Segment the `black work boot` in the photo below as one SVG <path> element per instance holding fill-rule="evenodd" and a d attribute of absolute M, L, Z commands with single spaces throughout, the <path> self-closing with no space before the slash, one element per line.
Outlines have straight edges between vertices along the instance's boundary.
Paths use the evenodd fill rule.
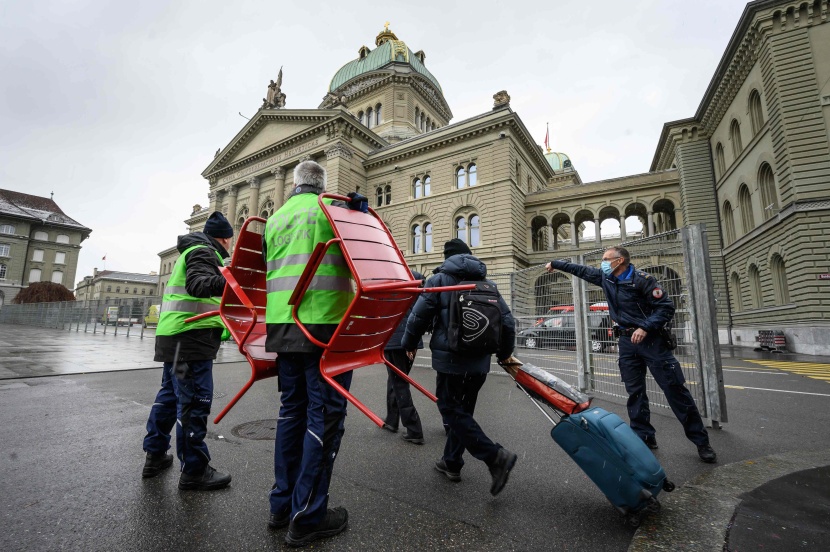
<path fill-rule="evenodd" d="M 708 443 L 697 447 L 699 456 L 702 461 L 708 463 L 717 463 L 717 457 L 716 453 Z"/>
<path fill-rule="evenodd" d="M 269 529 L 280 529 L 284 528 L 288 526 L 290 521 L 290 513 L 280 514 L 270 513 L 268 524 Z"/>
<path fill-rule="evenodd" d="M 499 450 L 495 461 L 488 467 L 492 478 L 492 482 L 490 492 L 494 497 L 501 492 L 507 482 L 509 474 L 517 460 L 518 456 L 502 447 Z"/>
<path fill-rule="evenodd" d="M 405 434 L 401 435 L 403 440 L 414 444 L 420 445 L 424 445 L 424 440 L 423 435 L 418 435 L 411 432 L 407 430 Z"/>
<path fill-rule="evenodd" d="M 193 490 L 206 491 L 220 489 L 226 487 L 231 481 L 231 475 L 226 473 L 219 472 L 208 464 L 202 474 L 189 474 L 182 472 L 178 485 L 179 490 Z"/>
<path fill-rule="evenodd" d="M 652 450 L 656 450 L 659 448 L 656 439 L 656 437 L 652 435 L 643 439 L 644 443 L 648 446 L 648 448 Z"/>
<path fill-rule="evenodd" d="M 446 476 L 449 480 L 453 482 L 457 482 L 461 481 L 461 477 L 460 472 L 456 471 L 451 471 L 447 466 L 444 460 L 441 459 L 435 463 L 435 469 Z"/>
<path fill-rule="evenodd" d="M 293 522 L 290 523 L 288 532 L 285 538 L 285 543 L 290 546 L 295 547 L 303 546 L 318 539 L 331 537 L 338 534 L 347 528 L 348 524 L 348 513 L 346 509 L 342 507 L 338 507 L 333 509 L 328 509 L 325 517 L 323 521 L 317 525 L 306 528 L 296 526 Z"/>
<path fill-rule="evenodd" d="M 171 466 L 173 462 L 173 458 L 172 454 L 161 453 L 159 454 L 153 454 L 147 451 L 146 458 L 142 473 L 142 478 L 149 478 L 157 476 L 160 473 Z"/>

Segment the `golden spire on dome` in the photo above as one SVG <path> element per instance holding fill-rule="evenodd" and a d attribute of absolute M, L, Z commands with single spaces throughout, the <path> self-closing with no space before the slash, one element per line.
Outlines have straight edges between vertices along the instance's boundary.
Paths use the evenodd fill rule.
<path fill-rule="evenodd" d="M 387 21 L 384 25 L 384 29 L 377 35 L 376 40 L 376 46 L 379 46 L 388 41 L 391 40 L 397 41 L 398 39 L 396 36 L 389 28 L 390 23 Z"/>

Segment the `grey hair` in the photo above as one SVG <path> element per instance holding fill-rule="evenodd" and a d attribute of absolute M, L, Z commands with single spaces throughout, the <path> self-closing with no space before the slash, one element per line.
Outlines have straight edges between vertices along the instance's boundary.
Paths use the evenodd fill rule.
<path fill-rule="evenodd" d="M 315 187 L 322 191 L 326 191 L 326 170 L 320 165 L 313 161 L 303 161 L 296 166 L 294 170 L 294 186 L 305 185 Z"/>

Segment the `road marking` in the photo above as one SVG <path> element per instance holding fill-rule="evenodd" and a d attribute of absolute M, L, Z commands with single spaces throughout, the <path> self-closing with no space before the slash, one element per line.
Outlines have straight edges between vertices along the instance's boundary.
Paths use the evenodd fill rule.
<path fill-rule="evenodd" d="M 817 393 L 775 389 L 761 388 L 740 386 L 726 385 L 724 387 L 729 389 L 744 390 L 757 390 L 775 392 L 797 394 L 817 396 L 821 396 L 830 397 L 830 394 Z"/>
<path fill-rule="evenodd" d="M 787 374 L 781 371 L 763 370 L 734 369 L 730 369 L 724 368 L 724 372 L 731 372 L 754 373 L 761 373 L 769 375 L 785 375 Z"/>
<path fill-rule="evenodd" d="M 826 382 L 830 382 L 830 364 L 786 361 L 762 360 L 746 360 L 748 362 L 769 368 L 783 371 Z"/>

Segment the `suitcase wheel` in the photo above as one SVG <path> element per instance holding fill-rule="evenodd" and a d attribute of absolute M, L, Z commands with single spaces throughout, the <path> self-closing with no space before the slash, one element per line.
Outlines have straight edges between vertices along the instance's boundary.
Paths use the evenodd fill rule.
<path fill-rule="evenodd" d="M 674 483 L 666 479 L 664 482 L 662 487 L 665 492 L 672 492 L 676 488 Z"/>
<path fill-rule="evenodd" d="M 626 524 L 632 527 L 639 527 L 643 519 L 646 515 L 659 513 L 661 509 L 661 505 L 655 497 L 650 497 L 645 506 L 636 512 L 631 512 L 626 515 L 625 520 Z"/>

